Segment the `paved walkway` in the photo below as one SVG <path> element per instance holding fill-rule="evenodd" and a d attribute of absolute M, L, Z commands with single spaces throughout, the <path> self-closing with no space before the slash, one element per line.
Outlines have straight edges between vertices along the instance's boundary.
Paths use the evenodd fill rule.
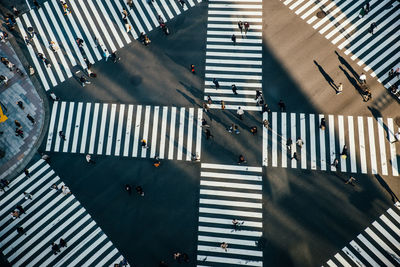
<path fill-rule="evenodd" d="M 10 71 L 4 64 L 0 64 L 0 74 L 5 76 L 9 79 L 8 86 L 0 85 L 0 98 L 1 106 L 8 119 L 8 120 L 0 124 L 0 132 L 4 132 L 0 136 L 0 148 L 5 151 L 5 156 L 0 159 L 0 179 L 15 173 L 24 163 L 26 158 L 34 149 L 43 127 L 45 117 L 43 100 L 41 99 L 12 47 L 9 42 L 0 44 L 0 56 L 5 57 L 25 73 L 22 77 L 14 71 Z M 23 138 L 15 135 L 16 126 L 15 121 L 16 119 L 21 125 L 24 133 Z M 34 124 L 29 121 L 27 117 L 28 113 L 34 118 L 35 122 Z M 16 103 L 21 100 L 25 109 L 21 109 Z"/>

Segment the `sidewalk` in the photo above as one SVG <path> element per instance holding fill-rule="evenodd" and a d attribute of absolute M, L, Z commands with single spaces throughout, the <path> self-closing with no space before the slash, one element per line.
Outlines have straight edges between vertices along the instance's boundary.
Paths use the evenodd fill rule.
<path fill-rule="evenodd" d="M 0 136 L 0 149 L 5 150 L 5 156 L 0 159 L 0 179 L 13 175 L 21 171 L 25 164 L 27 164 L 34 154 L 41 133 L 44 126 L 45 114 L 44 103 L 37 92 L 26 71 L 27 66 L 23 66 L 14 50 L 9 42 L 5 43 L 0 43 L 0 56 L 5 57 L 25 74 L 22 77 L 14 71 L 10 71 L 4 64 L 0 64 L 0 75 L 6 76 L 9 80 L 7 86 L 3 85 L 0 86 L 0 103 L 4 113 L 8 118 L 8 120 L 0 124 L 0 132 L 4 132 Z M 23 138 L 16 136 L 15 132 L 16 128 L 15 119 L 22 125 L 23 134 Z M 21 109 L 16 103 L 21 100 L 25 109 Z M 27 117 L 29 113 L 35 121 L 34 125 Z"/>

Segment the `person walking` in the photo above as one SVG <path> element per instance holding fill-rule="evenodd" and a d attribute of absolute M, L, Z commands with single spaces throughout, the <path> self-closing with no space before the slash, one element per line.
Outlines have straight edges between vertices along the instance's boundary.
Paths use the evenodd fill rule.
<path fill-rule="evenodd" d="M 242 21 L 239 21 L 238 23 L 238 27 L 242 35 L 243 35 L 243 26 L 244 26 Z"/>
<path fill-rule="evenodd" d="M 286 142 L 287 150 L 291 151 L 292 143 L 292 139 L 290 138 L 288 138 Z"/>
<path fill-rule="evenodd" d="M 341 155 L 343 159 L 346 159 L 348 155 L 347 156 L 347 152 L 348 150 L 347 145 L 344 145 L 342 151 L 340 155 Z"/>
<path fill-rule="evenodd" d="M 350 184 L 354 186 L 354 183 L 352 183 L 356 181 L 356 179 L 354 177 L 350 176 L 350 178 L 344 183 L 346 184 Z"/>
<path fill-rule="evenodd" d="M 244 120 L 243 119 L 244 112 L 243 109 L 241 109 L 240 105 L 237 110 L 237 114 L 240 120 Z"/>
<path fill-rule="evenodd" d="M 209 128 L 210 126 L 210 124 L 209 126 L 207 122 L 203 117 L 202 120 L 202 125 L 200 126 Z"/>
<path fill-rule="evenodd" d="M 362 72 L 360 76 L 359 75 L 359 80 L 361 84 L 366 84 L 366 77 L 365 73 Z"/>
<path fill-rule="evenodd" d="M 298 137 L 296 141 L 296 143 L 301 149 L 304 144 L 303 140 L 299 137 Z"/>
<path fill-rule="evenodd" d="M 268 104 L 265 103 L 262 108 L 262 113 L 266 112 L 268 113 L 272 112 L 271 111 L 269 107 Z"/>
<path fill-rule="evenodd" d="M 21 214 L 25 214 L 26 213 L 24 209 L 21 205 L 17 205 L 16 208 L 19 212 Z"/>
<path fill-rule="evenodd" d="M 147 149 L 148 148 L 147 143 L 145 139 L 142 139 L 141 142 L 142 149 Z"/>
<path fill-rule="evenodd" d="M 335 166 L 333 167 L 338 168 L 339 162 L 339 161 L 336 157 L 331 165 L 331 166 Z"/>
<path fill-rule="evenodd" d="M 249 25 L 250 27 L 249 22 L 244 22 L 245 34 L 247 37 L 247 33 L 249 30 Z"/>
<path fill-rule="evenodd" d="M 66 138 L 64 133 L 62 132 L 64 131 L 59 131 L 59 136 L 62 140 L 66 141 Z"/>
<path fill-rule="evenodd" d="M 103 56 L 105 57 L 105 61 L 107 61 L 110 56 L 110 55 L 109 51 L 105 48 L 103 52 Z"/>
<path fill-rule="evenodd" d="M 250 132 L 253 134 L 251 135 L 256 135 L 257 131 L 257 127 L 256 126 L 252 126 L 250 129 Z"/>
<path fill-rule="evenodd" d="M 126 184 L 125 187 L 125 189 L 128 193 L 130 196 L 132 193 L 132 187 L 128 184 Z"/>
<path fill-rule="evenodd" d="M 213 82 L 215 86 L 216 89 L 219 89 L 220 86 L 218 80 L 215 78 L 213 78 Z"/>
<path fill-rule="evenodd" d="M 208 107 L 207 103 L 203 103 L 203 110 L 204 112 L 208 112 L 209 110 L 209 105 Z"/>
<path fill-rule="evenodd" d="M 286 107 L 283 101 L 282 102 L 282 98 L 278 103 L 278 105 L 280 109 L 281 112 L 285 112 L 286 108 Z"/>
<path fill-rule="evenodd" d="M 236 36 L 234 33 L 231 37 L 231 39 L 234 45 L 236 45 Z"/>
<path fill-rule="evenodd" d="M 343 85 L 344 84 L 340 83 L 339 84 L 337 87 L 336 94 L 341 94 L 343 90 Z"/>
<path fill-rule="evenodd" d="M 95 163 L 94 159 L 93 161 L 90 154 L 87 154 L 86 156 L 86 160 L 88 163 L 95 164 Z"/>
<path fill-rule="evenodd" d="M 364 9 L 365 11 L 365 15 L 366 15 L 370 12 L 371 8 L 370 10 L 370 4 L 368 1 L 365 5 Z"/>
<path fill-rule="evenodd" d="M 362 7 L 361 8 L 359 12 L 359 18 L 363 18 L 365 14 L 365 7 L 364 6 Z"/>
<path fill-rule="evenodd" d="M 32 194 L 25 192 L 23 192 L 24 196 L 24 199 L 27 200 L 29 199 L 32 200 Z"/>
<path fill-rule="evenodd" d="M 20 129 L 22 129 L 22 126 L 18 120 L 14 120 L 15 125 Z"/>
<path fill-rule="evenodd" d="M 392 143 L 399 142 L 400 140 L 400 128 L 397 133 L 394 134 L 394 139 L 395 137 L 394 141 L 390 142 Z"/>
<path fill-rule="evenodd" d="M 207 141 L 210 137 L 214 138 L 214 137 L 211 133 L 209 129 L 206 129 L 205 132 L 206 137 Z"/>
<path fill-rule="evenodd" d="M 113 62 L 114 63 L 115 63 L 120 60 L 122 59 L 117 55 L 116 51 L 115 51 L 111 53 L 110 57 Z"/>
<path fill-rule="evenodd" d="M 269 128 L 269 121 L 266 119 L 263 120 L 263 125 L 265 128 Z"/>
<path fill-rule="evenodd" d="M 193 64 L 190 65 L 191 71 L 192 72 L 190 73 L 195 74 L 195 65 Z"/>
<path fill-rule="evenodd" d="M 18 234 L 21 235 L 25 234 L 26 235 L 24 228 L 22 226 L 18 226 L 17 229 L 16 228 Z"/>
<path fill-rule="evenodd" d="M 25 173 L 26 177 L 30 178 L 31 176 L 29 171 L 26 167 L 24 170 L 24 175 Z"/>
<path fill-rule="evenodd" d="M 326 122 L 325 118 L 321 118 L 320 124 L 320 128 L 321 130 L 325 130 L 326 128 Z"/>
<path fill-rule="evenodd" d="M 236 135 L 237 133 L 237 135 L 241 133 L 240 132 L 237 125 L 234 125 L 234 130 Z"/>
<path fill-rule="evenodd" d="M 67 242 L 62 238 L 60 238 L 59 245 L 61 248 L 66 247 L 67 247 Z"/>
<path fill-rule="evenodd" d="M 210 106 L 212 104 L 212 100 L 209 94 L 207 97 L 207 102 Z"/>
<path fill-rule="evenodd" d="M 82 87 L 85 87 L 86 84 L 91 84 L 91 82 L 89 81 L 82 75 L 79 80 L 80 80 Z"/>
<path fill-rule="evenodd" d="M 140 186 L 136 186 L 136 190 L 139 195 L 143 197 L 145 195 L 142 187 Z"/>
<path fill-rule="evenodd" d="M 221 109 L 224 110 L 225 110 L 225 104 L 224 100 L 221 100 Z"/>
<path fill-rule="evenodd" d="M 57 244 L 53 242 L 51 245 L 52 246 L 52 250 L 55 256 L 56 254 L 57 256 L 57 252 L 61 252 L 58 245 Z"/>
<path fill-rule="evenodd" d="M 29 114 L 27 114 L 27 117 L 29 121 L 33 124 L 35 124 L 35 119 Z"/>
<path fill-rule="evenodd" d="M 297 154 L 298 153 L 294 152 L 291 158 L 291 160 L 296 159 L 294 160 L 298 161 Z"/>
<path fill-rule="evenodd" d="M 241 165 L 243 162 L 243 164 L 247 163 L 247 162 L 244 157 L 243 155 L 239 155 L 238 161 L 238 165 Z"/>
<path fill-rule="evenodd" d="M 229 243 L 223 242 L 220 244 L 220 247 L 224 250 L 226 251 L 224 252 L 227 252 L 228 244 Z"/>
<path fill-rule="evenodd" d="M 370 25 L 369 30 L 369 34 L 370 32 L 372 36 L 374 33 L 374 29 L 378 27 L 377 26 L 376 22 L 372 22 Z"/>
<path fill-rule="evenodd" d="M 235 94 L 233 95 L 238 95 L 237 90 L 237 88 L 235 84 L 232 84 L 231 88 L 232 86 L 232 92 Z"/>
<path fill-rule="evenodd" d="M 161 162 L 158 156 L 155 156 L 154 159 L 153 166 L 157 168 L 160 166 Z"/>

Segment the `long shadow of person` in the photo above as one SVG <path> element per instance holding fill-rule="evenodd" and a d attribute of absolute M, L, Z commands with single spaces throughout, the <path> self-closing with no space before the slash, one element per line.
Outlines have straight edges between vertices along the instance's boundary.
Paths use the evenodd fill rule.
<path fill-rule="evenodd" d="M 345 75 L 350 82 L 358 92 L 361 95 L 363 95 L 363 93 L 360 86 L 359 85 L 356 79 L 350 75 L 347 71 L 340 66 L 339 65 L 339 69 L 342 70 Z"/>
<path fill-rule="evenodd" d="M 390 195 L 393 202 L 394 204 L 397 201 L 399 201 L 398 197 L 395 194 L 391 189 L 389 186 L 379 174 L 376 174 L 375 177 L 376 179 L 380 184 Z"/>
<path fill-rule="evenodd" d="M 338 59 L 342 65 L 344 65 L 350 72 L 353 76 L 353 78 L 355 78 L 358 82 L 358 74 L 346 60 L 340 55 L 339 54 L 336 50 L 335 53 L 338 57 Z"/>
<path fill-rule="evenodd" d="M 329 84 L 335 91 L 336 93 L 337 87 L 334 82 L 332 78 L 328 75 L 322 67 L 314 60 L 313 63 L 314 61 L 314 63 L 318 68 L 320 72 L 323 76 L 325 79 Z"/>

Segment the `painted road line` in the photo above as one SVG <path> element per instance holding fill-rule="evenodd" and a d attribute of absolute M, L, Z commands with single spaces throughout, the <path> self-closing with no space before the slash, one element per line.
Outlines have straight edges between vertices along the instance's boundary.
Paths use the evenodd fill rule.
<path fill-rule="evenodd" d="M 262 84 L 257 82 L 255 83 L 249 83 L 235 82 L 235 84 L 237 87 L 248 88 L 262 88 Z M 221 81 L 220 83 L 219 81 L 220 86 L 227 86 L 231 87 L 232 83 L 233 82 L 225 82 Z M 213 86 L 212 80 L 206 80 L 205 83 L 206 86 Z"/>
<path fill-rule="evenodd" d="M 60 112 L 58 118 L 58 125 L 56 133 L 56 138 L 54 150 L 56 152 L 60 151 L 59 150 L 60 145 L 60 141 L 61 139 L 59 134 L 61 130 L 62 132 L 64 117 L 65 116 L 66 102 L 64 101 L 61 102 Z"/>
<path fill-rule="evenodd" d="M 77 113 L 75 123 L 74 133 L 72 145 L 71 149 L 71 153 L 76 153 L 76 152 L 78 141 L 79 134 L 80 124 L 82 113 L 83 103 L 81 102 L 79 102 L 78 105 Z"/>
<path fill-rule="evenodd" d="M 296 113 L 291 113 L 291 134 L 292 142 L 296 142 L 297 141 L 296 128 Z M 297 147 L 296 143 L 294 143 L 294 145 L 292 146 L 291 157 L 295 152 L 296 154 Z M 293 168 L 297 168 L 297 161 L 295 160 L 291 160 L 291 167 Z"/>
<path fill-rule="evenodd" d="M 302 169 L 306 169 L 307 167 L 306 148 L 307 143 L 306 138 L 306 128 L 305 115 L 304 113 L 300 113 L 300 132 L 301 138 L 303 141 L 303 145 L 301 149 L 301 167 Z"/>
<path fill-rule="evenodd" d="M 334 257 L 344 266 L 347 267 L 351 267 L 351 265 L 338 253 L 336 253 Z"/>
<path fill-rule="evenodd" d="M 157 143 L 158 137 L 157 139 L 158 122 L 159 110 L 159 106 L 155 106 L 154 109 L 153 122 L 152 131 L 152 135 L 151 139 L 152 141 L 150 154 L 150 158 L 154 158 L 156 155 L 156 149 Z"/>
<path fill-rule="evenodd" d="M 208 21 L 228 22 L 233 22 L 236 24 L 238 20 L 237 17 L 223 17 L 213 16 L 209 16 L 208 19 Z M 242 21 L 246 21 L 250 23 L 250 22 L 257 23 L 262 23 L 262 18 L 246 17 L 241 17 Z M 226 1 L 230 2 L 230 0 L 224 0 L 220 2 Z M 262 2 L 262 0 L 256 0 L 258 1 L 253 1 L 255 2 L 259 1 Z"/>
<path fill-rule="evenodd" d="M 261 182 L 262 180 L 262 176 L 258 175 L 254 175 L 229 173 L 213 172 L 201 171 L 200 176 L 203 177 L 221 178 L 232 179 L 241 180 L 254 181 Z"/>
<path fill-rule="evenodd" d="M 233 60 L 229 59 L 220 59 L 206 58 L 206 64 L 228 64 L 247 65 L 262 65 L 262 61 L 254 60 L 241 60 L 237 59 Z"/>
<path fill-rule="evenodd" d="M 160 159 L 164 159 L 165 149 L 166 143 L 165 145 L 166 135 L 166 130 L 168 110 L 168 107 L 163 107 L 162 123 L 161 127 L 160 144 L 160 148 L 159 157 Z"/>
<path fill-rule="evenodd" d="M 149 143 L 150 143 L 148 139 L 149 125 L 150 118 L 151 106 L 146 106 L 145 115 L 144 125 L 143 132 L 143 139 L 147 142 L 147 146 L 145 147 L 142 146 L 141 157 L 144 158 L 145 158 L 147 153 L 146 154 L 148 147 Z M 151 144 L 150 144 L 151 146 L 153 145 Z"/>
<path fill-rule="evenodd" d="M 377 236 L 368 226 L 365 232 L 382 248 L 399 264 L 400 264 L 400 259 L 398 255 L 387 245 L 386 244 L 386 243 L 382 241 L 382 239 Z"/>
<path fill-rule="evenodd" d="M 310 114 L 309 116 L 310 130 L 310 152 L 311 164 L 311 168 L 312 170 L 316 170 L 317 169 L 316 156 L 316 141 L 315 122 L 315 116 L 314 114 Z"/>
<path fill-rule="evenodd" d="M 239 198 L 252 199 L 257 199 L 261 200 L 262 198 L 262 194 L 246 193 L 237 192 L 233 191 L 217 190 L 201 189 L 200 191 L 200 195 L 222 196 L 227 197 Z"/>
<path fill-rule="evenodd" d="M 262 203 L 257 203 L 238 201 L 231 201 L 215 199 L 206 199 L 200 198 L 199 202 L 200 204 L 211 205 L 227 206 L 236 207 L 249 208 L 262 209 Z"/>
<path fill-rule="evenodd" d="M 94 108 L 94 114 L 92 124 L 90 140 L 89 149 L 88 153 L 91 154 L 95 153 L 94 152 L 94 148 L 95 144 L 97 127 L 99 111 L 100 104 L 99 103 L 95 103 Z"/>
<path fill-rule="evenodd" d="M 243 249 L 230 248 L 225 252 L 228 254 L 232 254 L 248 256 L 261 257 L 262 257 L 263 253 L 262 251 L 253 250 Z M 198 245 L 197 248 L 198 251 L 217 252 L 221 252 L 221 247 L 215 246 Z"/>
<path fill-rule="evenodd" d="M 123 125 L 125 110 L 125 106 L 124 104 L 120 104 L 119 116 L 118 121 L 117 133 L 116 138 L 116 143 L 114 155 L 117 156 L 121 155 L 120 154 L 121 142 Z"/>
<path fill-rule="evenodd" d="M 149 31 L 151 31 L 153 29 L 148 20 L 146 15 L 144 13 L 139 3 L 135 1 L 133 3 L 136 10 L 139 14 L 141 19 L 142 19 L 144 23 L 148 30 Z M 133 13 L 132 11 L 131 13 Z"/>
<path fill-rule="evenodd" d="M 262 39 L 237 39 L 236 42 L 238 44 L 262 44 Z M 231 39 L 229 38 L 217 38 L 209 37 L 205 40 L 208 42 L 215 42 L 226 43 L 230 43 L 231 41 Z"/>
<path fill-rule="evenodd" d="M 333 115 L 329 115 L 328 118 L 329 118 L 329 122 L 328 126 L 329 132 L 330 150 L 330 157 L 331 171 L 336 171 L 336 167 L 332 164 L 336 158 L 335 138 L 335 132 L 334 121 L 334 117 Z"/>
<path fill-rule="evenodd" d="M 206 73 L 205 76 L 207 78 L 214 78 L 225 79 L 246 80 L 262 80 L 262 76 L 250 75 L 228 74 L 222 74 L 210 73 Z"/>
<path fill-rule="evenodd" d="M 197 111 L 197 125 L 196 142 L 196 155 L 195 155 L 200 161 L 201 155 L 201 149 L 202 131 L 201 124 L 203 112 L 201 108 L 198 108 Z"/>
<path fill-rule="evenodd" d="M 190 161 L 191 159 L 192 151 L 193 133 L 193 128 L 194 112 L 194 108 L 189 108 L 189 112 L 188 131 L 187 139 L 186 154 L 186 161 Z"/>
<path fill-rule="evenodd" d="M 199 222 L 204 223 L 210 223 L 217 224 L 228 225 L 232 227 L 233 229 L 232 220 L 230 219 L 223 219 L 219 218 L 209 217 L 200 216 L 199 218 Z M 240 224 L 245 226 L 248 227 L 253 227 L 262 228 L 262 222 L 258 221 L 241 220 Z M 255 245 L 254 242 L 253 240 L 253 245 Z M 262 206 L 261 202 L 260 205 Z M 248 203 L 250 202 L 245 202 Z"/>
<path fill-rule="evenodd" d="M 252 58 L 262 58 L 262 54 L 260 53 L 249 53 L 231 52 L 222 52 L 206 51 L 206 56 L 210 56 L 227 57 L 231 58 L 234 57 L 240 57 L 249 59 Z M 210 32 L 210 34 L 217 35 L 221 35 L 222 32 Z M 230 36 L 233 34 L 237 34 L 237 32 L 231 32 L 231 34 L 225 34 Z"/>
<path fill-rule="evenodd" d="M 268 128 L 266 127 L 262 127 L 263 131 L 262 144 L 263 150 L 262 148 L 263 162 L 262 166 L 268 166 Z M 268 121 L 268 112 L 263 112 L 263 121 L 266 120 Z"/>
<path fill-rule="evenodd" d="M 103 104 L 102 112 L 101 125 L 99 135 L 98 145 L 97 154 L 100 155 L 103 153 L 103 146 L 105 131 L 106 122 L 107 118 L 107 114 L 108 104 Z"/>
<path fill-rule="evenodd" d="M 116 23 L 127 44 L 130 44 L 131 42 L 131 41 L 123 25 L 122 24 L 121 20 L 115 11 L 115 10 L 110 1 L 105 1 L 106 5 L 107 5 L 109 10 L 110 10 L 111 14 L 114 19 L 114 23 Z M 135 31 L 132 28 L 131 32 L 135 39 L 138 38 Z M 101 2 L 98 0 L 97 0 L 97 2 Z M 119 9 L 122 10 L 122 9 L 123 8 Z"/>
<path fill-rule="evenodd" d="M 197 255 L 197 261 L 208 262 L 213 262 L 226 264 L 231 265 L 237 265 L 256 266 L 263 266 L 263 265 L 262 261 L 250 261 L 246 259 L 242 259 L 227 257 L 207 256 L 201 255 Z M 221 252 L 224 252 L 222 249 Z"/>
<path fill-rule="evenodd" d="M 359 116 L 358 117 L 358 126 L 359 134 L 358 132 L 359 140 L 359 149 L 361 168 L 361 172 L 365 174 L 366 172 L 367 174 L 367 167 L 366 152 L 365 147 L 364 130 L 363 117 Z"/>
<path fill-rule="evenodd" d="M 106 155 L 111 155 L 112 144 L 113 142 L 114 127 L 116 111 L 116 104 L 112 104 L 111 107 L 110 121 L 109 123 L 108 134 L 106 150 Z"/>
<path fill-rule="evenodd" d="M 260 218 L 258 219 L 262 218 L 262 212 L 253 212 L 236 210 L 222 209 L 212 208 L 208 208 L 200 207 L 199 209 L 199 213 L 205 213 L 217 215 L 227 215 L 237 217 L 241 217 Z"/>
<path fill-rule="evenodd" d="M 344 134 L 344 119 L 342 115 L 339 115 L 338 117 L 338 121 L 339 139 L 339 148 L 342 154 L 345 145 L 347 147 Z M 347 170 L 346 162 L 347 158 L 347 154 L 346 153 L 346 157 L 343 157 L 341 153 L 340 160 L 341 171 L 344 172 Z"/>
<path fill-rule="evenodd" d="M 138 147 L 140 128 L 141 118 L 142 106 L 138 104 L 137 108 L 135 126 L 135 131 L 134 136 L 132 153 L 132 157 L 137 157 L 138 151 Z"/>
<path fill-rule="evenodd" d="M 277 129 L 277 112 L 273 112 L 272 115 L 272 130 L 271 128 L 272 136 L 272 165 L 273 167 L 277 167 Z"/>
<path fill-rule="evenodd" d="M 387 165 L 386 160 L 386 151 L 385 144 L 386 139 L 384 133 L 384 129 L 383 120 L 380 116 L 378 119 L 378 128 L 379 146 L 381 162 L 382 174 L 384 175 L 388 175 Z"/>
<path fill-rule="evenodd" d="M 371 168 L 372 174 L 377 174 L 377 162 L 376 158 L 375 141 L 375 136 L 373 124 L 373 120 L 372 116 L 367 118 L 368 126 L 369 142 L 370 146 L 370 150 Z"/>
<path fill-rule="evenodd" d="M 366 267 L 350 250 L 345 246 L 342 250 L 357 266 L 362 267 Z"/>
<path fill-rule="evenodd" d="M 348 116 L 348 127 L 349 139 L 350 153 L 351 171 L 352 173 L 356 173 L 357 171 L 355 144 L 354 131 L 354 129 L 353 116 Z"/>
<path fill-rule="evenodd" d="M 262 16 L 262 12 L 260 11 L 234 11 L 216 10 L 208 10 L 208 15 L 229 15 L 234 17 L 239 16 Z"/>
<path fill-rule="evenodd" d="M 69 137 L 71 137 L 72 120 L 73 120 L 74 110 L 75 103 L 73 102 L 69 102 L 69 106 L 67 123 L 66 128 L 65 135 Z M 69 144 L 69 140 L 72 138 L 69 138 L 64 141 L 63 150 L 63 152 L 68 152 Z"/>
<path fill-rule="evenodd" d="M 235 170 L 239 171 L 258 172 L 262 172 L 262 168 L 260 167 L 251 167 L 247 166 L 229 165 L 221 164 L 205 163 L 201 163 L 201 168 L 217 169 L 224 170 Z"/>
<path fill-rule="evenodd" d="M 226 94 L 233 95 L 233 93 L 231 89 L 221 89 L 205 88 L 204 91 L 205 93 L 220 94 Z M 249 95 L 253 97 L 255 92 L 255 90 L 239 90 L 239 88 L 237 92 L 239 96 L 240 95 Z"/>
<path fill-rule="evenodd" d="M 262 186 L 261 185 L 253 184 L 240 183 L 226 182 L 219 182 L 215 181 L 201 180 L 200 183 L 201 186 L 210 186 L 224 188 L 226 187 L 229 188 L 247 189 L 251 190 L 262 190 Z"/>
<path fill-rule="evenodd" d="M 353 248 L 366 260 L 367 260 L 368 263 L 373 266 L 380 266 L 362 249 L 353 239 L 350 243 Z"/>
<path fill-rule="evenodd" d="M 281 165 L 283 168 L 287 168 L 287 149 L 286 145 L 287 139 L 287 123 L 286 114 L 287 113 L 283 112 L 281 114 L 281 145 L 282 157 L 281 161 L 282 161 Z"/>
<path fill-rule="evenodd" d="M 320 148 L 320 158 L 321 170 L 326 171 L 327 164 L 326 159 L 325 139 L 325 130 L 324 130 L 320 128 L 319 130 Z M 323 114 L 319 114 L 319 121 L 321 121 L 324 116 Z"/>
<path fill-rule="evenodd" d="M 175 130 L 176 124 L 176 107 L 172 107 L 171 110 L 171 118 L 170 127 L 169 144 L 168 155 L 168 159 L 172 160 L 173 159 L 174 147 Z"/>
<path fill-rule="evenodd" d="M 391 222 L 385 215 L 381 215 L 380 218 L 390 229 L 400 237 L 400 229 Z"/>
<path fill-rule="evenodd" d="M 231 227 L 227 228 L 208 227 L 204 226 L 199 226 L 197 231 L 204 232 L 222 234 L 226 234 L 238 236 L 243 236 L 260 237 L 262 236 L 262 232 L 260 231 L 240 230 L 242 231 L 232 231 Z"/>
<path fill-rule="evenodd" d="M 120 48 L 124 47 L 124 45 L 121 39 L 118 34 L 116 29 L 108 14 L 108 12 L 106 12 L 106 10 L 103 5 L 102 2 L 97 0 L 96 2 L 102 12 L 104 18 L 108 26 L 113 34 L 114 37 L 118 44 Z"/>
<path fill-rule="evenodd" d="M 375 220 L 372 224 L 383 236 L 393 244 L 396 248 L 400 248 L 400 242 L 399 242 L 390 234 L 377 222 Z"/>
<path fill-rule="evenodd" d="M 392 143 L 395 139 L 394 133 L 393 120 L 392 118 L 388 118 L 388 126 L 387 124 L 389 134 L 390 148 L 390 156 L 391 160 L 390 160 L 392 168 L 392 175 L 395 176 L 399 176 L 398 164 L 397 160 L 396 151 L 396 147 L 395 143 Z"/>
<path fill-rule="evenodd" d="M 252 67 L 254 68 L 235 67 L 229 67 L 221 66 L 223 67 L 214 66 L 210 66 L 206 65 L 206 70 L 209 71 L 214 71 L 239 72 L 249 72 L 262 73 L 262 69 L 261 67 L 257 68 Z"/>
<path fill-rule="evenodd" d="M 139 32 L 145 32 L 145 31 L 142 26 L 135 13 L 131 11 L 130 14 L 132 15 L 128 16 L 128 20 L 133 29 L 131 31 L 135 39 L 138 38 L 138 34 L 137 34 L 135 29 L 134 29 L 133 25 L 137 27 Z M 124 7 L 123 7 L 119 1 L 114 1 L 115 5 L 116 4 L 118 11 L 119 12 L 121 12 L 123 8 L 124 8 L 127 10 L 131 10 L 125 1 L 123 1 L 124 5 Z M 132 23 L 131 18 L 133 19 L 134 23 Z"/>
<path fill-rule="evenodd" d="M 183 142 L 184 142 L 183 138 L 184 138 L 185 118 L 185 109 L 183 106 L 180 110 L 180 117 L 179 128 L 178 141 L 177 156 L 177 160 L 182 160 L 183 146 Z"/>
<path fill-rule="evenodd" d="M 400 216 L 390 208 L 386 211 L 395 219 L 396 222 L 400 222 Z"/>
<path fill-rule="evenodd" d="M 244 246 L 255 247 L 256 245 L 254 241 L 253 240 L 239 239 L 229 238 L 212 236 L 200 235 L 198 237 L 198 241 L 214 243 L 220 244 L 223 242 L 225 242 L 229 244 L 240 245 Z M 230 224 L 232 224 L 231 221 L 232 220 L 229 220 Z"/>
<path fill-rule="evenodd" d="M 357 237 L 370 251 L 374 253 L 376 257 L 377 257 L 386 265 L 384 266 L 393 267 L 395 266 L 377 249 L 361 234 L 360 233 Z"/>
<path fill-rule="evenodd" d="M 82 134 L 81 141 L 80 153 L 85 153 L 86 148 L 87 134 L 88 129 L 89 125 L 90 115 L 91 107 L 91 103 L 87 103 L 86 105 L 84 122 L 83 126 L 83 130 Z"/>
<path fill-rule="evenodd" d="M 132 119 L 133 115 L 133 105 L 129 105 L 128 107 L 127 122 L 125 134 L 124 147 L 123 156 L 126 157 L 129 155 L 129 147 L 131 136 Z"/>

